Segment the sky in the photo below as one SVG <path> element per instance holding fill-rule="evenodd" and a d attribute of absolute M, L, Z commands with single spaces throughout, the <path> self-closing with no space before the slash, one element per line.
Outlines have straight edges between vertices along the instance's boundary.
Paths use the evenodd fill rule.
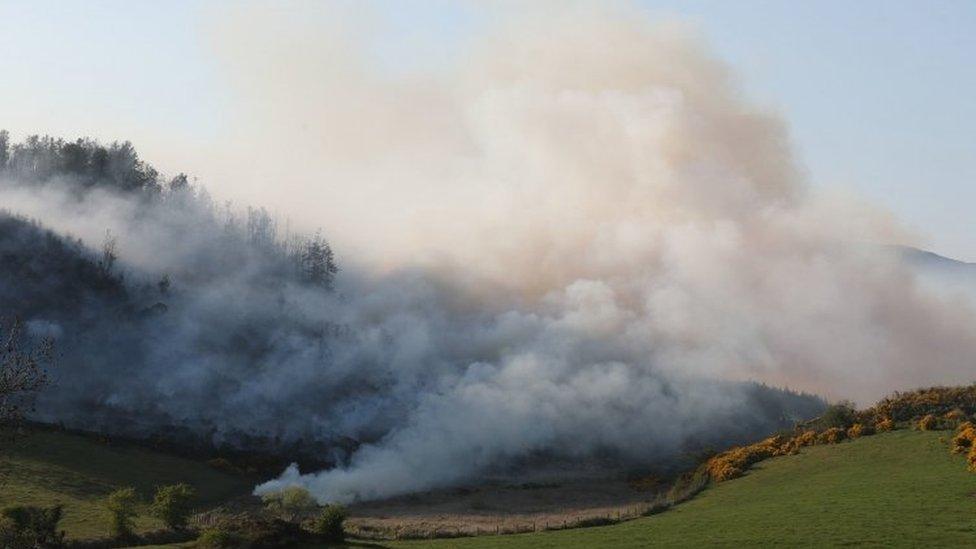
<path fill-rule="evenodd" d="M 798 2 L 746 0 L 736 2 L 642 0 L 637 4 L 652 19 L 683 21 L 703 37 L 717 57 L 731 65 L 746 95 L 779 113 L 788 121 L 795 147 L 813 185 L 849 189 L 893 211 L 906 225 L 924 235 L 923 245 L 937 253 L 976 262 L 972 204 L 976 204 L 976 131 L 976 72 L 971 56 L 976 52 L 976 3 L 967 1 L 914 2 L 889 0 Z M 0 125 L 19 137 L 34 132 L 68 137 L 91 136 L 107 141 L 131 139 L 145 158 L 166 172 L 190 171 L 209 187 L 221 188 L 203 159 L 232 126 L 234 87 L 215 52 L 213 34 L 227 14 L 247 3 L 231 1 L 0 0 Z M 379 1 L 339 1 L 344 10 L 370 12 L 378 40 L 372 45 L 376 65 L 389 72 L 434 71 L 453 62 L 482 27 L 513 9 L 515 2 Z M 283 9 L 302 10 L 314 3 L 289 2 Z"/>

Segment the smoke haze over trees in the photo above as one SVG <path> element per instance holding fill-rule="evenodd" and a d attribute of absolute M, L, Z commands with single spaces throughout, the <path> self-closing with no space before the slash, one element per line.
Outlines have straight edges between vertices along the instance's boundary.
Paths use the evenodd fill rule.
<path fill-rule="evenodd" d="M 37 418 L 101 432 L 180 439 L 268 451 L 324 451 L 321 461 L 344 464 L 360 444 L 383 440 L 430 404 L 445 383 L 458 383 L 500 356 L 495 340 L 509 330 L 538 330 L 529 316 L 520 320 L 503 311 L 472 311 L 449 282 L 407 271 L 381 280 L 348 280 L 339 294 L 334 291 L 338 269 L 332 249 L 321 236 L 282 235 L 277 222 L 263 210 L 249 209 L 239 216 L 229 205 L 219 206 L 181 174 L 165 183 L 155 170 L 138 159 L 132 146 L 33 137 L 4 149 L 7 160 L 0 174 L 5 205 L 33 214 L 55 207 L 63 235 L 17 213 L 0 213 L 0 294 L 5 311 L 25 317 L 33 333 L 56 338 L 66 354 L 55 385 L 44 394 Z M 671 447 L 615 448 L 613 440 L 580 443 L 574 439 L 518 442 L 525 449 L 509 456 L 491 457 L 448 478 L 448 482 L 468 478 L 477 471 L 540 453 L 558 461 L 571 446 L 582 457 L 597 450 L 630 464 L 649 457 L 669 459 L 697 445 L 744 439 L 816 413 L 823 404 L 819 399 L 750 384 L 688 379 L 651 378 L 646 388 L 660 400 L 651 406 L 668 415 L 692 394 L 705 407 L 721 410 L 707 425 L 667 427 Z M 614 414 L 647 416 L 640 391 L 630 405 Z M 497 406 L 505 410 L 505 394 L 498 394 Z"/>

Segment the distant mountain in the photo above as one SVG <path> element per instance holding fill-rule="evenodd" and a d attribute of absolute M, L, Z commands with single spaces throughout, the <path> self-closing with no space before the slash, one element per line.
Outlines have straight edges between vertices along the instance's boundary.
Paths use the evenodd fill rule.
<path fill-rule="evenodd" d="M 892 246 L 902 257 L 905 261 L 915 266 L 926 268 L 947 269 L 963 273 L 963 272 L 976 274 L 976 263 L 965 262 L 943 256 L 929 251 L 907 246 Z"/>
<path fill-rule="evenodd" d="M 919 277 L 931 287 L 940 291 L 961 292 L 972 295 L 976 299 L 976 263 L 965 262 L 943 256 L 926 250 L 905 246 L 892 246 L 891 248 L 899 255 L 906 264 L 910 266 Z"/>

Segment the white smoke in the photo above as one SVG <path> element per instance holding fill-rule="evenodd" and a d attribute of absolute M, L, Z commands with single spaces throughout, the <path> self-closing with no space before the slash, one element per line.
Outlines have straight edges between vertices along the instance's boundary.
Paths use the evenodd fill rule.
<path fill-rule="evenodd" d="M 405 425 L 355 453 L 349 466 L 301 476 L 295 468 L 257 490 L 261 493 L 291 484 L 305 485 L 323 501 L 382 497 L 451 483 L 477 474 L 491 464 L 546 448 L 577 448 L 582 454 L 604 444 L 647 456 L 680 443 L 680 433 L 697 432 L 696 421 L 712 421 L 728 394 L 704 394 L 699 387 L 667 387 L 684 376 L 760 380 L 868 402 L 890 391 L 928 384 L 968 382 L 976 340 L 969 303 L 925 292 L 897 258 L 871 244 L 908 239 L 887 215 L 848 198 L 816 193 L 807 186 L 780 118 L 743 100 L 730 73 L 679 26 L 653 26 L 633 11 L 590 8 L 504 27 L 449 73 L 426 79 L 379 82 L 352 62 L 286 68 L 272 89 L 260 88 L 254 96 L 281 106 L 292 82 L 316 92 L 274 113 L 282 127 L 294 116 L 325 143 L 312 154 L 354 184 L 323 178 L 322 192 L 345 194 L 329 212 L 340 239 L 380 264 L 421 263 L 464 283 L 487 303 L 507 302 L 513 309 L 497 315 L 499 361 L 471 364 L 421 399 Z M 309 56 L 338 50 L 308 36 L 293 45 Z M 365 204 L 373 214 L 365 228 L 357 218 Z M 294 179 L 301 193 L 317 191 L 308 180 Z"/>

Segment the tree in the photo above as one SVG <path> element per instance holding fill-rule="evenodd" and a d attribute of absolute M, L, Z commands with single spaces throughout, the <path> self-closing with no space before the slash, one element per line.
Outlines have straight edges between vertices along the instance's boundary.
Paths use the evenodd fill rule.
<path fill-rule="evenodd" d="M 132 537 L 133 533 L 133 519 L 137 514 L 136 506 L 138 502 L 138 498 L 134 488 L 128 487 L 119 489 L 109 494 L 106 500 L 106 506 L 111 514 L 111 530 L 113 535 L 120 539 L 127 539 Z"/>
<path fill-rule="evenodd" d="M 332 291 L 334 275 L 338 272 L 338 267 L 335 261 L 333 251 L 327 242 L 321 237 L 320 232 L 316 234 L 305 242 L 301 258 L 301 264 L 305 280 L 314 285 L 322 287 Z"/>
<path fill-rule="evenodd" d="M 9 143 L 9 132 L 6 130 L 0 130 L 0 171 L 5 169 L 10 156 Z"/>
<path fill-rule="evenodd" d="M 173 485 L 158 487 L 154 496 L 154 500 L 150 508 L 151 514 L 161 520 L 171 529 L 184 529 L 192 511 L 192 504 L 195 497 L 195 490 L 187 484 L 180 483 Z"/>
<path fill-rule="evenodd" d="M 63 516 L 63 508 L 60 504 L 50 507 L 20 506 L 7 507 L 0 512 L 0 547 L 7 549 L 23 549 L 63 547 L 65 532 L 58 530 L 58 524 Z"/>
<path fill-rule="evenodd" d="M 102 247 L 102 256 L 99 264 L 102 270 L 106 274 L 111 274 L 114 265 L 118 258 L 117 251 L 117 240 L 112 234 L 110 230 L 106 230 L 105 236 Z"/>
<path fill-rule="evenodd" d="M 341 542 L 344 538 L 344 529 L 343 525 L 346 518 L 346 511 L 343 506 L 336 504 L 332 504 L 326 506 L 315 521 L 315 531 L 328 541 L 333 542 Z"/>
<path fill-rule="evenodd" d="M 318 508 L 317 502 L 306 489 L 298 486 L 290 486 L 280 491 L 267 494 L 261 497 L 268 509 L 285 520 L 299 522 L 313 515 Z"/>
<path fill-rule="evenodd" d="M 821 417 L 821 423 L 824 428 L 841 428 L 845 430 L 855 423 L 856 417 L 856 409 L 853 403 L 848 401 L 842 401 L 828 406 Z"/>
<path fill-rule="evenodd" d="M 0 428 L 12 432 L 12 427 L 17 427 L 23 419 L 25 415 L 33 410 L 35 396 L 43 387 L 49 384 L 49 376 L 45 368 L 53 362 L 53 341 L 46 339 L 35 345 L 23 332 L 23 323 L 19 320 L 14 320 L 10 325 L 5 336 L 0 339 L 0 405 Z"/>

